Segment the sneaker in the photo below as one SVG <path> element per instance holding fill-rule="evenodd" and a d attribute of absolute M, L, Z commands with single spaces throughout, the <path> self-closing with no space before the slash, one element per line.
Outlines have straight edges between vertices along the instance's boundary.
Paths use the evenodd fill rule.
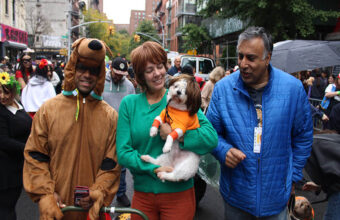
<path fill-rule="evenodd" d="M 118 196 L 116 200 L 122 205 L 125 207 L 129 207 L 130 206 L 130 202 L 127 196 L 125 195 L 127 194 L 123 194 L 123 195 L 119 197 Z"/>

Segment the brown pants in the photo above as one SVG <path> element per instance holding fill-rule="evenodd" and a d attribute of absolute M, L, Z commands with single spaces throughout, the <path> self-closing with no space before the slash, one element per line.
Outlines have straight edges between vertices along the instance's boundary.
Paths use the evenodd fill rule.
<path fill-rule="evenodd" d="M 141 211 L 148 216 L 149 220 L 179 220 L 177 219 L 186 220 L 193 220 L 195 213 L 195 195 L 194 188 L 191 188 L 185 191 L 173 193 L 163 193 L 157 194 L 151 193 L 147 193 L 135 191 L 133 196 L 132 203 L 131 207 L 137 209 Z M 131 220 L 139 220 L 143 219 L 140 216 L 133 214 Z"/>

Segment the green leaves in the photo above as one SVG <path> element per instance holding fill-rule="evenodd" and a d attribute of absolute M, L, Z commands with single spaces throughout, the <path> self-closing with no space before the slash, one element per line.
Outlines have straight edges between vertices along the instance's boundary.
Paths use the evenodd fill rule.
<path fill-rule="evenodd" d="M 190 24 L 185 25 L 182 29 L 184 44 L 183 46 L 186 51 L 196 49 L 198 53 L 201 53 L 207 49 L 209 49 L 210 45 L 211 37 L 210 39 L 209 32 L 204 27 L 200 27 L 194 24 Z"/>
<path fill-rule="evenodd" d="M 323 3 L 317 6 L 321 9 L 316 9 L 311 3 L 315 3 L 315 1 L 303 0 L 260 0 L 256 1 L 252 0 L 198 0 L 199 5 L 204 8 L 200 13 L 206 17 L 219 16 L 217 17 L 227 18 L 236 17 L 244 21 L 248 22 L 248 25 L 261 26 L 266 28 L 273 36 L 275 41 L 298 38 L 309 38 L 314 34 L 316 25 L 314 24 L 325 22 L 340 17 L 340 12 L 332 10 L 326 10 L 327 6 L 332 9 L 338 7 L 338 5 L 332 7 L 331 2 Z"/>

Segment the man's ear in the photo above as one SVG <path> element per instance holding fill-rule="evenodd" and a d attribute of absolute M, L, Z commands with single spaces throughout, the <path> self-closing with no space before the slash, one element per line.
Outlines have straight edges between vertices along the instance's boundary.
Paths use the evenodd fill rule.
<path fill-rule="evenodd" d="M 272 54 L 270 53 L 269 52 L 266 58 L 266 66 L 268 66 L 270 62 Z"/>

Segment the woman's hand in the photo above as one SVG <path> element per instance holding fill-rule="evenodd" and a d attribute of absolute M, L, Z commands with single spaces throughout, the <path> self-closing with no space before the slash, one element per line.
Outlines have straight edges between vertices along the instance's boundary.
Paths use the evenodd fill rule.
<path fill-rule="evenodd" d="M 160 127 L 159 131 L 160 135 L 160 138 L 161 136 L 162 140 L 166 141 L 167 137 L 170 133 L 172 130 L 171 126 L 167 123 L 163 123 Z M 178 139 L 180 142 L 184 142 L 184 136 L 182 136 Z"/>

